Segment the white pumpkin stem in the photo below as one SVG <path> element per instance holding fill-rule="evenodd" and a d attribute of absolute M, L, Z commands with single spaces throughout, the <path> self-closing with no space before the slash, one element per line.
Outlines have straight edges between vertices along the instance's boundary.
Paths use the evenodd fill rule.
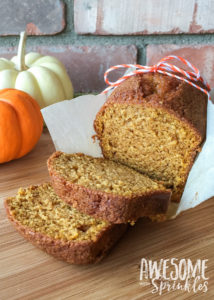
<path fill-rule="evenodd" d="M 18 47 L 17 60 L 17 70 L 19 71 L 23 71 L 27 69 L 26 65 L 25 64 L 25 53 L 26 37 L 26 32 L 24 31 L 20 33 L 20 39 Z"/>

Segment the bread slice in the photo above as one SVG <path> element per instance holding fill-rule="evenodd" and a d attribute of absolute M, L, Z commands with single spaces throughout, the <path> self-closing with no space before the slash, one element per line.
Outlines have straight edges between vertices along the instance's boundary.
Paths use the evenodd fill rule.
<path fill-rule="evenodd" d="M 95 219 L 90 216 L 81 213 L 65 203 L 56 195 L 51 185 L 48 183 L 38 186 L 33 186 L 23 189 L 19 189 L 17 196 L 5 200 L 5 206 L 8 217 L 12 222 L 16 229 L 28 240 L 36 246 L 57 258 L 73 264 L 85 264 L 97 262 L 101 260 L 113 245 L 121 236 L 126 230 L 126 224 L 114 225 L 102 220 Z"/>
<path fill-rule="evenodd" d="M 55 152 L 48 160 L 48 169 L 50 174 L 53 187 L 60 198 L 79 210 L 94 217 L 103 219 L 113 223 L 125 223 L 135 221 L 140 217 L 166 213 L 169 202 L 171 193 L 160 183 L 156 182 L 134 170 L 118 163 L 102 158 L 96 158 L 79 153 L 73 154 L 67 154 L 60 152 Z"/>
<path fill-rule="evenodd" d="M 128 79 L 115 89 L 98 113 L 95 120 L 94 125 L 104 157 L 126 165 L 135 169 L 153 179 L 163 181 L 166 187 L 172 188 L 172 197 L 170 201 L 179 202 L 190 170 L 197 154 L 205 138 L 206 128 L 207 95 L 199 90 L 180 80 L 164 75 L 157 73 L 148 73 L 134 76 Z"/>

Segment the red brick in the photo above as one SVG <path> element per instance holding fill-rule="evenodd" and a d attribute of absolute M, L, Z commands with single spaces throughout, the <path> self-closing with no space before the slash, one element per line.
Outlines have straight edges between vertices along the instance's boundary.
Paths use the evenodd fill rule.
<path fill-rule="evenodd" d="M 214 45 L 193 45 L 189 46 L 181 45 L 183 46 L 177 45 L 165 45 L 149 45 L 147 48 L 147 64 L 150 65 L 155 64 L 162 58 L 168 55 L 178 55 L 188 60 L 196 66 L 200 70 L 202 75 L 209 83 L 213 88 L 214 84 L 214 55 L 213 57 L 214 49 Z M 177 64 L 175 65 L 182 66 L 175 61 L 172 62 Z"/>
<path fill-rule="evenodd" d="M 65 27 L 64 4 L 61 0 L 38 0 L 34 1 L 30 0 L 16 1 L 0 0 L 0 18 L 1 22 L 0 31 L 0 35 L 18 35 L 21 31 L 25 30 L 30 35 L 52 35 L 61 32 Z"/>
<path fill-rule="evenodd" d="M 214 21 L 212 8 L 213 4 L 213 0 L 160 0 L 131 0 L 75 0 L 74 5 L 74 11 L 75 29 L 77 33 L 82 34 L 118 35 L 126 35 L 137 34 L 142 35 L 159 33 L 163 34 L 174 33 L 172 34 L 185 33 L 195 33 L 214 32 Z"/>
<path fill-rule="evenodd" d="M 103 76 L 106 69 L 113 65 L 125 63 L 136 63 L 137 57 L 137 50 L 134 45 L 124 46 L 78 46 L 63 45 L 59 46 L 47 46 L 27 47 L 27 52 L 33 51 L 38 52 L 44 55 L 51 55 L 57 57 L 64 64 L 73 83 L 75 92 L 101 92 L 106 86 Z M 0 47 L 0 57 L 10 58 L 14 55 L 16 55 L 17 48 L 10 48 Z M 113 74 L 116 75 L 110 78 L 110 79 L 114 80 L 124 73 L 124 69 Z"/>

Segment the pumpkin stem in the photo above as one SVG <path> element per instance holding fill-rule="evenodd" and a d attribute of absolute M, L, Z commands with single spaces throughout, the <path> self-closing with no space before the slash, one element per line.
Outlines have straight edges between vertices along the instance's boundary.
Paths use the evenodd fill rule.
<path fill-rule="evenodd" d="M 26 37 L 26 32 L 24 31 L 20 33 L 20 39 L 18 47 L 17 62 L 17 70 L 19 71 L 23 71 L 27 69 L 26 65 L 25 64 L 25 53 Z"/>

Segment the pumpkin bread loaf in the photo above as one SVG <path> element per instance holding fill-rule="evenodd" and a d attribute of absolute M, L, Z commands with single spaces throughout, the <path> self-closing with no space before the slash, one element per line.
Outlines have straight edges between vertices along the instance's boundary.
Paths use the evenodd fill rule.
<path fill-rule="evenodd" d="M 60 198 L 77 209 L 94 217 L 103 219 L 113 223 L 125 223 L 135 221 L 140 217 L 160 214 L 164 214 L 167 210 L 171 194 L 171 191 L 167 190 L 162 184 L 151 179 L 128 167 L 112 161 L 102 158 L 96 158 L 79 153 L 73 154 L 67 154 L 60 152 L 56 152 L 48 159 L 48 169 L 50 174 L 53 187 Z"/>
<path fill-rule="evenodd" d="M 178 79 L 157 73 L 147 73 L 133 76 L 122 83 L 114 90 L 98 113 L 95 120 L 94 125 L 104 157 L 126 165 L 137 170 L 153 179 L 163 181 L 165 186 L 173 189 L 171 201 L 179 202 L 181 197 L 188 174 L 191 168 L 197 153 L 200 149 L 201 145 L 205 138 L 206 126 L 207 96 L 206 94 L 188 84 Z"/>
<path fill-rule="evenodd" d="M 17 230 L 28 240 L 36 246 L 59 259 L 75 264 L 84 264 L 97 262 L 102 259 L 113 245 L 121 236 L 126 230 L 126 224 L 114 225 L 102 220 L 95 219 L 90 216 L 81 213 L 65 203 L 55 194 L 51 185 L 47 183 L 39 186 L 33 186 L 29 188 L 19 189 L 17 196 L 5 200 L 5 207 L 9 218 L 12 222 Z"/>

